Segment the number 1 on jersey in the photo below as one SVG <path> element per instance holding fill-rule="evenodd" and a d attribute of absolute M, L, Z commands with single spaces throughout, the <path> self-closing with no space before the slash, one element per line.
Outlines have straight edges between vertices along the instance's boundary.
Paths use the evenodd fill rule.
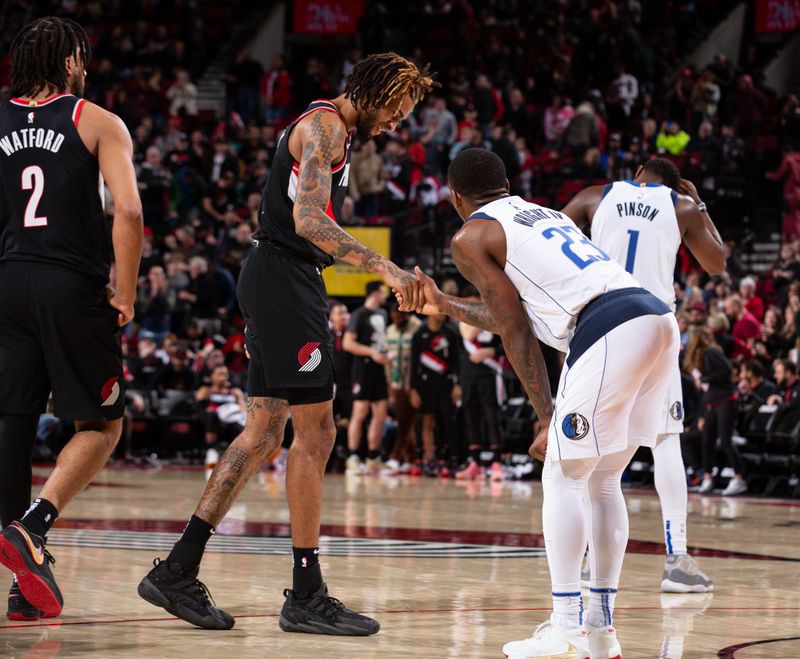
<path fill-rule="evenodd" d="M 629 242 L 626 260 L 625 268 L 628 273 L 632 274 L 633 272 L 639 235 L 639 230 L 628 230 L 629 238 Z"/>
<path fill-rule="evenodd" d="M 30 228 L 47 226 L 47 216 L 37 216 L 36 213 L 43 194 L 44 186 L 44 173 L 40 166 L 35 165 L 26 167 L 22 172 L 21 177 L 22 190 L 33 190 L 31 196 L 25 209 L 24 218 L 24 228 Z"/>

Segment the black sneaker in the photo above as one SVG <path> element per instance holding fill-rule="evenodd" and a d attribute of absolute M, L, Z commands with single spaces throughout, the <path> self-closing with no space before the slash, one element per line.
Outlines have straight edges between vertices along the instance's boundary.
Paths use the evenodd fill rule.
<path fill-rule="evenodd" d="M 45 547 L 46 539 L 29 532 L 21 523 L 15 521 L 0 533 L 0 562 L 15 574 L 21 593 L 29 603 L 51 617 L 60 615 L 63 605 L 63 598 L 49 566 L 56 562 Z"/>
<path fill-rule="evenodd" d="M 20 590 L 18 583 L 14 580 L 8 595 L 8 606 L 6 616 L 9 620 L 22 621 L 31 621 L 40 619 L 40 610 L 25 599 Z"/>
<path fill-rule="evenodd" d="M 321 587 L 308 598 L 302 599 L 296 597 L 293 590 L 288 589 L 284 590 L 285 601 L 279 619 L 279 626 L 283 631 L 348 636 L 367 636 L 377 633 L 381 627 L 377 621 L 349 610 L 338 600 L 328 595 L 327 586 L 323 583 Z"/>
<path fill-rule="evenodd" d="M 171 614 L 201 628 L 230 630 L 235 624 L 234 617 L 222 610 L 215 607 L 207 587 L 197 579 L 199 567 L 189 570 L 175 562 L 169 562 L 156 558 L 153 563 L 154 567 L 142 580 L 138 587 L 138 594 L 144 599 L 154 605 L 163 608 Z"/>

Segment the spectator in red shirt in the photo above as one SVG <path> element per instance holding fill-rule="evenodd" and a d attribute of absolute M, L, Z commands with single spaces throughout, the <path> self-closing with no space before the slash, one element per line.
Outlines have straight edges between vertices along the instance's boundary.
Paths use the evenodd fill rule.
<path fill-rule="evenodd" d="M 756 282 L 754 278 L 749 276 L 744 278 L 740 281 L 739 288 L 739 293 L 746 309 L 752 313 L 759 322 L 763 322 L 765 309 L 763 300 L 756 293 Z"/>
<path fill-rule="evenodd" d="M 277 121 L 284 121 L 287 117 L 287 113 L 292 101 L 292 82 L 286 66 L 284 57 L 279 55 L 273 62 L 273 66 L 264 76 L 262 83 L 262 96 L 266 110 L 265 118 L 267 123 L 271 124 Z"/>
<path fill-rule="evenodd" d="M 753 353 L 752 345 L 755 338 L 760 336 L 761 323 L 751 312 L 746 309 L 739 295 L 734 294 L 725 299 L 724 305 L 726 314 L 731 321 L 733 338 L 735 345 L 733 351 L 733 359 L 741 357 L 750 358 Z"/>

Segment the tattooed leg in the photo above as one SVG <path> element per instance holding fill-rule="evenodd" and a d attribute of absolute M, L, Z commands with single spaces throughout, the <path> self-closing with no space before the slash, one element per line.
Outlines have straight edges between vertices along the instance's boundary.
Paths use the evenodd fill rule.
<path fill-rule="evenodd" d="M 224 453 L 211 475 L 194 514 L 215 527 L 220 523 L 242 489 L 263 463 L 281 445 L 289 409 L 287 401 L 274 398 L 247 398 L 247 420 L 245 428 Z"/>

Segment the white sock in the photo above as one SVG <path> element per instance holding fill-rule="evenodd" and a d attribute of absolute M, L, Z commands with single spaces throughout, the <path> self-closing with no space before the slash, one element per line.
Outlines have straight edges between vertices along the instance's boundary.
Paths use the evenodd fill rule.
<path fill-rule="evenodd" d="M 588 460 L 546 461 L 542 477 L 544 499 L 542 512 L 545 543 L 552 585 L 553 611 L 560 626 L 574 628 L 581 626 L 584 618 L 580 584 L 581 564 L 587 541 L 587 520 L 586 516 L 587 480 L 597 459 Z"/>
<path fill-rule="evenodd" d="M 571 584 L 553 584 L 552 589 L 553 611 L 560 626 L 568 628 L 575 628 L 583 625 L 584 615 L 584 609 L 580 585 L 580 583 L 575 583 Z"/>
<path fill-rule="evenodd" d="M 687 512 L 687 491 L 685 469 L 681 454 L 679 434 L 660 435 L 653 450 L 656 489 L 661 503 L 666 551 L 667 555 L 681 555 L 687 552 L 686 522 Z"/>
<path fill-rule="evenodd" d="M 588 615 L 587 616 L 587 623 L 592 626 L 597 627 L 609 626 L 613 625 L 613 613 L 617 592 L 617 588 L 598 588 L 592 587 L 590 590 Z"/>

